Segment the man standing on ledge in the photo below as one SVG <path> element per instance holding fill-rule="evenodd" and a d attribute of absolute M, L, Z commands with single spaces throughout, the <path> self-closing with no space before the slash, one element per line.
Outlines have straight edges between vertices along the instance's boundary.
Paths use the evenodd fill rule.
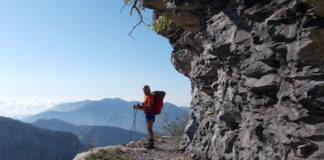
<path fill-rule="evenodd" d="M 154 98 L 152 94 L 149 86 L 147 85 L 146 84 L 143 88 L 144 95 L 144 100 L 143 105 L 133 105 L 133 108 L 136 109 L 142 110 L 145 112 L 146 118 L 146 125 L 149 137 L 149 141 L 148 146 L 145 147 L 149 149 L 154 149 L 153 130 L 153 124 L 155 120 L 155 114 L 154 114 L 152 109 L 154 104 Z"/>

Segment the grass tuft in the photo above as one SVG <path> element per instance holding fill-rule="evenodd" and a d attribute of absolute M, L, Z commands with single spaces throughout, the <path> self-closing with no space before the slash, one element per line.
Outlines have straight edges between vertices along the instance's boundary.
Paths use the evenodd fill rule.
<path fill-rule="evenodd" d="M 106 150 L 101 150 L 97 153 L 90 154 L 89 156 L 84 159 L 86 160 L 132 160 L 132 159 L 124 155 L 123 156 L 123 151 L 117 148 L 116 149 Z"/>

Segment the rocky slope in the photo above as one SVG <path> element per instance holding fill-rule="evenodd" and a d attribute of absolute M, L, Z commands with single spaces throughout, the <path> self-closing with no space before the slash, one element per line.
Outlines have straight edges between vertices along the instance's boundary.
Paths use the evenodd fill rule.
<path fill-rule="evenodd" d="M 36 127 L 29 124 L 26 124 L 19 121 L 3 117 L 0 117 L 0 159 L 3 160 L 70 160 L 79 152 L 86 148 L 81 144 L 81 143 L 76 136 L 70 133 L 64 132 L 52 131 Z"/>
<path fill-rule="evenodd" d="M 182 145 L 182 150 L 190 154 L 195 159 L 238 159 L 242 160 L 259 159 L 269 159 L 273 160 L 286 159 L 324 159 L 324 18 L 324 1 L 320 0 L 143 0 L 144 6 L 154 10 L 156 18 L 162 15 L 170 19 L 177 24 L 177 27 L 159 31 L 159 34 L 169 39 L 170 43 L 174 48 L 171 59 L 176 69 L 190 79 L 192 87 L 191 118 L 187 126 Z"/>

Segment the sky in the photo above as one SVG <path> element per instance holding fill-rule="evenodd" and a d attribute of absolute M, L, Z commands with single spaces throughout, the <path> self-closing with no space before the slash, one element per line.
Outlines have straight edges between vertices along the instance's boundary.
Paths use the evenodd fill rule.
<path fill-rule="evenodd" d="M 128 101 L 136 100 L 141 101 L 143 97 L 142 87 L 147 84 L 151 86 L 151 90 L 163 90 L 167 93 L 165 101 L 181 106 L 189 106 L 191 98 L 191 89 L 189 79 L 175 70 L 170 60 L 172 48 L 167 39 L 159 35 L 142 25 L 135 29 L 133 36 L 136 40 L 132 39 L 128 34 L 139 19 L 136 15 L 130 16 L 130 6 L 123 9 L 123 0 L 0 0 L 0 115 L 6 116 L 32 114 L 39 112 L 59 103 L 84 100 L 99 100 L 105 98 L 113 98 L 118 97 Z M 151 17 L 151 11 L 147 10 L 143 13 L 149 23 Z"/>

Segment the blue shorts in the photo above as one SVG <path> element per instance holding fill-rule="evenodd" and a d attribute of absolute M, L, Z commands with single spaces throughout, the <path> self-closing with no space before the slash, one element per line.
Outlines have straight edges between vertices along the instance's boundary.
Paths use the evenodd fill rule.
<path fill-rule="evenodd" d="M 151 121 L 153 121 L 154 123 L 155 119 L 155 114 L 153 113 L 149 113 L 145 114 L 146 116 L 146 122 Z"/>

